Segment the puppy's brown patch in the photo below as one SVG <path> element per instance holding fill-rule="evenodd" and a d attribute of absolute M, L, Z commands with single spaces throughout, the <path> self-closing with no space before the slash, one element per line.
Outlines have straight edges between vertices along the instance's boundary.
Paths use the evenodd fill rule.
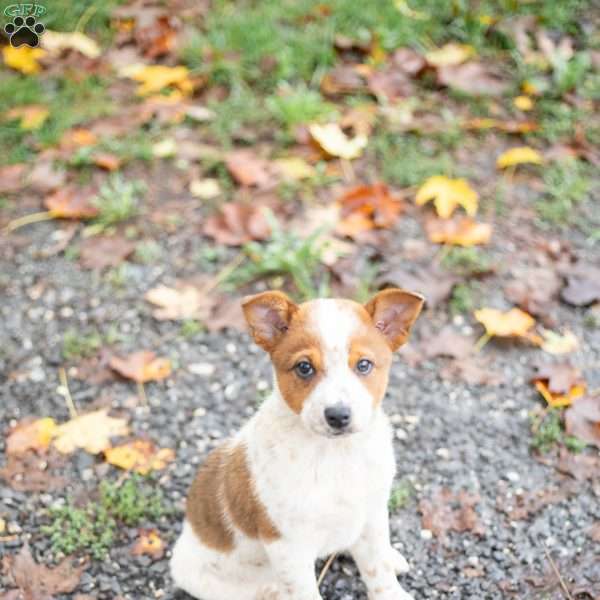
<path fill-rule="evenodd" d="M 230 552 L 234 547 L 234 536 L 228 527 L 220 499 L 222 494 L 227 455 L 224 447 L 219 447 L 211 452 L 198 472 L 189 492 L 187 500 L 186 516 L 194 532 L 207 547 L 223 552 Z"/>
<path fill-rule="evenodd" d="M 280 538 L 280 533 L 270 519 L 265 507 L 258 497 L 252 477 L 247 463 L 246 450 L 243 444 L 238 444 L 228 456 L 223 481 L 223 496 L 227 510 L 233 524 L 250 538 L 259 538 L 265 541 L 272 541 Z"/>

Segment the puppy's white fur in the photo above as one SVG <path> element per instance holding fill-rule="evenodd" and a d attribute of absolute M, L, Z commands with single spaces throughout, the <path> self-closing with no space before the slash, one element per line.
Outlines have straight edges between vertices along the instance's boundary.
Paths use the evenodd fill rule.
<path fill-rule="evenodd" d="M 235 530 L 235 550 L 225 553 L 209 548 L 196 536 L 189 523 L 184 522 L 182 533 L 173 550 L 171 572 L 176 585 L 201 600 L 320 600 L 314 570 L 315 559 L 337 552 L 349 551 L 355 559 L 372 600 L 411 600 L 396 579 L 396 574 L 408 571 L 407 561 L 390 545 L 387 504 L 395 471 L 390 425 L 379 404 L 375 404 L 359 377 L 348 365 L 349 340 L 359 323 L 357 315 L 331 300 L 311 302 L 310 319 L 312 328 L 319 333 L 324 358 L 326 375 L 305 401 L 299 417 L 285 402 L 277 386 L 255 415 L 230 443 L 244 443 L 256 492 L 280 534 L 279 538 L 268 542 L 250 538 Z M 330 437 L 323 416 L 324 409 L 341 400 L 351 405 L 353 413 L 352 435 Z"/>

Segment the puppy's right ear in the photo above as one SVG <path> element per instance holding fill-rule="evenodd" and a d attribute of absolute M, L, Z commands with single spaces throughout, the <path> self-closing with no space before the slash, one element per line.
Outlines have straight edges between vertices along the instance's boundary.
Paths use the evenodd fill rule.
<path fill-rule="evenodd" d="M 256 343 L 268 352 L 272 351 L 282 335 L 286 332 L 294 313 L 298 310 L 298 306 L 284 293 L 277 291 L 269 291 L 244 298 L 242 302 L 242 309 L 252 335 Z"/>

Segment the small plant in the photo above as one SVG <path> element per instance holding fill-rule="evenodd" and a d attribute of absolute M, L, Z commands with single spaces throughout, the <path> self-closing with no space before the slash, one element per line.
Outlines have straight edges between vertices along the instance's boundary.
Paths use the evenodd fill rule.
<path fill-rule="evenodd" d="M 466 276 L 471 275 L 475 275 L 486 272 L 490 269 L 490 259 L 485 253 L 478 249 L 473 247 L 454 247 L 449 249 L 442 259 L 442 265 L 446 268 Z"/>
<path fill-rule="evenodd" d="M 287 89 L 281 94 L 269 96 L 266 101 L 267 108 L 273 116 L 283 125 L 289 128 L 295 125 L 315 121 L 333 115 L 335 111 L 334 107 L 329 103 L 324 101 L 319 92 L 303 87 L 299 87 L 295 89 Z"/>
<path fill-rule="evenodd" d="M 156 262 L 160 257 L 162 253 L 162 248 L 158 243 L 152 240 L 144 241 L 137 244 L 134 255 L 136 260 L 144 264 L 150 264 Z"/>
<path fill-rule="evenodd" d="M 326 242 L 320 239 L 323 232 L 319 229 L 307 237 L 302 238 L 293 232 L 284 230 L 272 213 L 267 211 L 266 215 L 272 231 L 271 238 L 263 244 L 256 242 L 251 242 L 243 246 L 249 260 L 234 271 L 228 278 L 229 283 L 238 286 L 261 277 L 273 275 L 286 275 L 290 277 L 302 299 L 307 299 L 322 295 L 327 295 L 327 280 L 324 272 L 317 283 L 317 273 L 322 267 L 322 260 Z"/>
<path fill-rule="evenodd" d="M 473 284 L 465 283 L 461 283 L 454 286 L 449 303 L 452 314 L 462 314 L 471 313 L 475 308 L 476 303 L 474 291 L 475 286 Z"/>
<path fill-rule="evenodd" d="M 134 476 L 119 485 L 113 481 L 103 481 L 100 486 L 100 501 L 91 501 L 83 508 L 76 507 L 71 503 L 50 510 L 51 524 L 42 527 L 42 532 L 49 536 L 54 552 L 68 555 L 78 551 L 88 552 L 96 559 L 103 559 L 117 537 L 121 525 L 135 526 L 145 519 L 156 520 L 166 512 L 163 502 L 162 494 L 143 482 L 141 476 Z"/>
<path fill-rule="evenodd" d="M 562 411 L 559 409 L 551 409 L 531 417 L 533 438 L 531 445 L 534 449 L 542 453 L 546 453 L 552 449 L 557 445 L 563 444 L 570 452 L 578 453 L 584 450 L 587 445 L 586 442 L 574 436 L 566 435 L 563 428 L 562 419 Z"/>
<path fill-rule="evenodd" d="M 204 326 L 199 321 L 192 319 L 185 319 L 182 323 L 180 327 L 180 335 L 187 339 L 193 338 L 204 331 Z"/>
<path fill-rule="evenodd" d="M 389 511 L 392 513 L 406 506 L 415 493 L 415 489 L 412 483 L 407 480 L 402 480 L 399 484 L 395 485 L 391 493 L 388 505 Z"/>
<path fill-rule="evenodd" d="M 139 196 L 146 189 L 142 181 L 126 181 L 120 174 L 112 176 L 102 187 L 94 203 L 99 209 L 99 215 L 94 219 L 94 223 L 87 228 L 87 233 L 93 235 L 101 233 L 114 226 L 135 216 L 139 209 Z"/>
<path fill-rule="evenodd" d="M 544 174 L 545 192 L 544 199 L 537 202 L 536 206 L 538 213 L 543 220 L 552 224 L 567 224 L 573 221 L 575 206 L 586 197 L 590 187 L 590 182 L 583 164 L 576 160 L 568 160 L 556 164 L 545 170 Z"/>
<path fill-rule="evenodd" d="M 95 331 L 88 334 L 82 334 L 74 329 L 70 329 L 63 335 L 62 354 L 64 359 L 69 360 L 88 357 L 94 354 L 102 345 L 102 337 L 99 332 Z"/>

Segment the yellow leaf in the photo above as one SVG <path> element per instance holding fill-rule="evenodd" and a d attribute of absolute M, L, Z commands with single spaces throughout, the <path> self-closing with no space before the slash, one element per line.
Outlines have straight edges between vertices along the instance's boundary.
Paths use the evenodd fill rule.
<path fill-rule="evenodd" d="M 44 451 L 48 448 L 57 428 L 55 421 L 51 418 L 41 418 L 29 423 L 23 424 L 18 424 L 15 428 L 11 430 L 6 440 L 6 455 L 19 454 L 29 450 L 35 450 Z"/>
<path fill-rule="evenodd" d="M 477 222 L 465 217 L 457 220 L 452 220 L 432 219 L 426 222 L 426 230 L 429 238 L 432 242 L 463 246 L 483 245 L 488 243 L 491 237 L 492 231 L 492 227 L 490 224 Z"/>
<path fill-rule="evenodd" d="M 462 64 L 464 62 L 475 55 L 475 49 L 470 45 L 451 42 L 446 44 L 440 48 L 438 48 L 425 54 L 425 57 L 428 63 L 436 67 L 456 65 Z"/>
<path fill-rule="evenodd" d="M 145 475 L 151 471 L 164 469 L 168 463 L 172 461 L 175 457 L 174 451 L 168 448 L 158 449 L 150 440 L 137 440 L 119 446 L 106 449 L 104 453 L 107 462 L 112 465 L 127 470 L 134 470 L 138 473 Z"/>
<path fill-rule="evenodd" d="M 190 184 L 190 193 L 195 197 L 205 200 L 210 200 L 219 196 L 222 192 L 218 179 L 212 178 L 206 178 L 201 180 L 192 180 Z"/>
<path fill-rule="evenodd" d="M 525 95 L 521 95 L 514 98 L 513 103 L 515 107 L 522 111 L 529 111 L 533 109 L 534 105 L 533 101 L 530 97 Z"/>
<path fill-rule="evenodd" d="M 156 530 L 142 531 L 140 537 L 130 552 L 134 555 L 148 555 L 154 558 L 159 558 L 163 556 L 165 548 L 165 545 L 163 541 Z"/>
<path fill-rule="evenodd" d="M 69 33 L 46 30 L 41 39 L 41 46 L 46 50 L 53 53 L 57 53 L 67 49 L 72 49 L 77 51 L 89 58 L 94 59 L 101 55 L 100 49 L 97 43 L 91 38 L 80 32 L 75 32 Z"/>
<path fill-rule="evenodd" d="M 514 308 L 506 312 L 489 308 L 484 308 L 474 312 L 475 317 L 485 328 L 486 332 L 489 336 L 510 337 L 514 336 L 519 337 L 529 337 L 529 331 L 535 324 L 535 319 L 527 313 L 517 308 Z"/>
<path fill-rule="evenodd" d="M 171 374 L 171 364 L 168 359 L 156 357 L 153 352 L 145 351 L 140 351 L 129 355 L 124 358 L 114 356 L 109 360 L 110 367 L 118 372 L 124 377 L 140 383 L 165 379 Z"/>
<path fill-rule="evenodd" d="M 184 66 L 171 67 L 162 65 L 133 65 L 122 71 L 124 75 L 131 78 L 140 83 L 136 93 L 139 95 L 146 95 L 159 92 L 163 89 L 172 86 L 177 87 L 183 94 L 190 94 L 193 90 L 193 85 L 189 78 L 189 70 Z"/>
<path fill-rule="evenodd" d="M 20 128 L 24 130 L 35 130 L 40 128 L 46 120 L 49 115 L 49 111 L 46 107 L 39 105 L 24 105 L 10 110 L 6 114 L 8 119 L 20 119 Z"/>
<path fill-rule="evenodd" d="M 522 147 L 516 147 L 509 150 L 500 155 L 497 159 L 497 167 L 501 169 L 506 167 L 529 163 L 534 164 L 543 164 L 543 157 L 535 149 L 524 146 Z"/>
<path fill-rule="evenodd" d="M 38 60 L 46 55 L 46 51 L 39 48 L 31 48 L 27 46 L 22 46 L 15 48 L 9 45 L 2 48 L 4 64 L 24 74 L 29 75 L 35 74 L 41 71 L 41 67 Z"/>
<path fill-rule="evenodd" d="M 478 208 L 478 195 L 476 191 L 471 188 L 468 182 L 464 179 L 453 179 L 443 176 L 432 176 L 419 189 L 416 196 L 416 201 L 417 205 L 423 205 L 433 199 L 437 214 L 442 218 L 447 219 L 452 215 L 457 206 L 462 205 L 469 216 L 475 216 Z"/>
<path fill-rule="evenodd" d="M 544 381 L 538 380 L 534 382 L 536 388 L 544 398 L 549 406 L 553 408 L 559 408 L 569 406 L 573 403 L 573 401 L 584 395 L 586 389 L 585 385 L 581 384 L 574 385 L 567 394 L 555 394 L 551 392 L 548 386 Z"/>
<path fill-rule="evenodd" d="M 313 177 L 315 173 L 315 169 L 305 161 L 303 159 L 296 157 L 289 157 L 274 160 L 273 163 L 276 169 L 283 177 L 296 181 Z"/>
<path fill-rule="evenodd" d="M 360 134 L 351 139 L 347 137 L 338 124 L 332 123 L 322 125 L 312 123 L 309 127 L 309 131 L 312 137 L 317 143 L 328 155 L 345 159 L 350 160 L 358 158 L 366 147 L 368 141 L 365 135 Z"/>
<path fill-rule="evenodd" d="M 575 335 L 571 332 L 567 331 L 562 335 L 559 333 L 545 329 L 541 329 L 542 338 L 541 347 L 544 351 L 555 355 L 568 353 L 572 352 L 578 348 L 578 341 Z"/>
<path fill-rule="evenodd" d="M 128 435 L 129 431 L 126 420 L 108 416 L 108 409 L 102 409 L 76 417 L 57 427 L 55 434 L 54 445 L 60 453 L 69 454 L 80 448 L 92 454 L 97 454 L 111 446 L 110 437 Z"/>

